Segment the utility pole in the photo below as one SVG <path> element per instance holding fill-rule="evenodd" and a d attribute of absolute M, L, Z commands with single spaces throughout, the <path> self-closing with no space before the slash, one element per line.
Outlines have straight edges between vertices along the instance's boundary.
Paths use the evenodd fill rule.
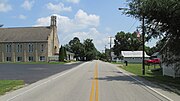
<path fill-rule="evenodd" d="M 105 47 L 104 51 L 105 49 L 105 55 L 106 53 L 106 46 L 108 45 L 105 45 L 104 49 Z"/>
<path fill-rule="evenodd" d="M 142 59 L 143 57 L 142 62 L 142 74 L 145 75 L 145 62 L 144 64 L 145 57 L 145 53 L 144 55 L 145 49 L 145 38 L 144 40 L 145 36 L 145 20 L 144 22 L 145 18 L 142 8 L 141 10 L 140 8 L 140 14 L 141 12 L 143 16 L 141 16 L 143 17 L 139 19 L 141 20 L 142 18 L 142 40 L 143 46 Z M 120 10 L 130 10 L 127 8 L 117 8 Z M 139 2 L 139 8 L 140 6 L 140 0 Z"/>
<path fill-rule="evenodd" d="M 144 16 L 143 14 L 142 23 L 142 35 L 143 47 L 143 51 L 142 56 L 143 54 L 142 65 L 142 74 L 145 75 L 145 62 L 144 64 L 145 57 L 145 53 L 144 55 L 145 49 L 145 38 L 144 40 L 145 34 L 145 29 L 144 22 L 145 24 L 144 20 Z"/>
<path fill-rule="evenodd" d="M 114 37 L 109 37 L 110 39 L 110 44 L 109 42 L 110 46 L 110 62 L 112 62 L 111 50 L 112 44 L 112 38 Z"/>

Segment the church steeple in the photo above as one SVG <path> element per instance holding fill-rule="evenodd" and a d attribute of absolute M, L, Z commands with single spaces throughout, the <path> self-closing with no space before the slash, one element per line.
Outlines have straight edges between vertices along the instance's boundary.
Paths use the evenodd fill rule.
<path fill-rule="evenodd" d="M 53 38 L 52 36 L 53 40 L 52 38 L 53 43 L 52 41 L 53 49 L 52 48 L 53 52 L 52 50 L 53 54 L 57 53 L 57 52 L 59 48 L 57 47 L 59 47 L 57 42 L 56 44 L 57 39 L 58 41 L 57 32 L 57 23 L 56 16 L 51 16 L 51 25 L 50 26 L 52 30 Z"/>
<path fill-rule="evenodd" d="M 57 22 L 56 20 L 56 16 L 51 16 L 51 27 L 56 26 Z"/>

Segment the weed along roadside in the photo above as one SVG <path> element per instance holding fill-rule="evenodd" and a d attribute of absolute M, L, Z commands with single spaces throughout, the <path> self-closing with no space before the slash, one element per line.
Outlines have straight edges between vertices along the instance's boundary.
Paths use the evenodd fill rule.
<path fill-rule="evenodd" d="M 0 95 L 2 95 L 6 93 L 7 92 L 15 90 L 23 87 L 25 83 L 24 82 L 23 80 L 0 80 Z"/>
<path fill-rule="evenodd" d="M 180 78 L 174 78 L 167 76 L 163 76 L 162 71 L 163 70 L 156 71 L 152 71 L 154 72 L 150 71 L 154 69 L 154 66 L 145 66 L 146 73 L 144 74 L 146 75 L 142 75 L 142 64 L 137 64 L 129 63 L 128 66 L 125 66 L 125 64 L 120 63 L 120 67 L 119 65 L 118 67 L 123 69 L 136 75 L 143 78 L 156 84 L 164 87 L 165 88 L 170 90 L 180 95 Z M 156 68 L 161 68 L 158 66 L 156 66 Z"/>

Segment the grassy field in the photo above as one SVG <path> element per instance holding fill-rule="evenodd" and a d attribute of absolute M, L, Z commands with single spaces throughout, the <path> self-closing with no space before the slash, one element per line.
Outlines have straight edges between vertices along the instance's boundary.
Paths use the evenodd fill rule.
<path fill-rule="evenodd" d="M 160 84 L 164 84 L 174 88 L 175 89 L 176 89 L 180 90 L 180 78 L 174 78 L 167 76 L 163 76 L 162 74 L 162 70 L 158 71 L 156 71 L 152 72 L 151 69 L 154 69 L 154 66 L 145 66 L 145 71 L 146 71 L 145 75 L 142 75 L 142 64 L 128 64 L 128 66 L 124 66 L 122 67 L 121 65 L 121 68 L 132 73 L 144 78 L 150 81 Z M 157 68 L 159 68 L 158 64 L 156 67 Z"/>
<path fill-rule="evenodd" d="M 15 90 L 23 86 L 24 85 L 24 81 L 22 80 L 0 80 L 0 95 L 6 94 L 5 93 L 10 91 Z"/>

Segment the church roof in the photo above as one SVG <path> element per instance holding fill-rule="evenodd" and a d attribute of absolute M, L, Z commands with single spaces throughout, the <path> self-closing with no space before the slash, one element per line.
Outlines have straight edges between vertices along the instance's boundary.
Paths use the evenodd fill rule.
<path fill-rule="evenodd" d="M 48 36 L 49 36 L 52 30 L 51 30 L 50 26 L 48 27 L 27 27 L 11 28 L 0 28 L 0 42 L 33 42 L 42 41 L 46 41 L 48 40 Z"/>

